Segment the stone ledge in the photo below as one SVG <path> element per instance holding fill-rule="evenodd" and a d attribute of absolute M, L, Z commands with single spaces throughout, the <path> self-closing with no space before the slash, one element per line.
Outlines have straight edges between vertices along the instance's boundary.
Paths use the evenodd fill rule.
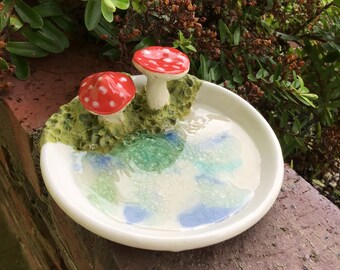
<path fill-rule="evenodd" d="M 216 245 L 200 249 L 176 253 L 151 251 L 136 249 L 114 243 L 97 236 L 78 225 L 65 215 L 48 194 L 40 176 L 36 145 L 40 129 L 51 114 L 57 110 L 60 105 L 66 103 L 76 95 L 76 89 L 82 77 L 94 72 L 107 69 L 128 71 L 129 67 L 96 60 L 96 48 L 83 44 L 76 44 L 62 55 L 50 57 L 46 59 L 32 61 L 32 75 L 28 81 L 20 82 L 13 79 L 15 86 L 13 90 L 0 98 L 0 206 L 4 212 L 7 221 L 20 240 L 32 269 L 189 269 L 336 269 L 340 261 L 339 241 L 340 215 L 339 209 L 320 194 L 310 185 L 286 165 L 283 186 L 277 201 L 267 215 L 251 228 L 237 237 Z"/>

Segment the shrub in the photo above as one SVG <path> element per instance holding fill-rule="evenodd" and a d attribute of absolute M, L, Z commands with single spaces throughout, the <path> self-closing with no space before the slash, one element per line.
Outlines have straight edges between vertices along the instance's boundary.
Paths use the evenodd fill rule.
<path fill-rule="evenodd" d="M 69 1 L 78 15 L 81 9 L 81 19 L 90 34 L 102 42 L 101 54 L 112 60 L 120 58 L 131 59 L 131 52 L 143 47 L 156 44 L 177 47 L 189 55 L 191 62 L 191 73 L 203 79 L 225 86 L 247 100 L 261 112 L 269 122 L 279 138 L 286 161 L 294 161 L 303 172 L 305 177 L 322 178 L 323 170 L 316 164 L 327 163 L 325 167 L 340 155 L 339 145 L 336 141 L 339 131 L 340 83 L 339 73 L 340 45 L 340 1 L 314 0 L 170 0 L 89 0 L 84 2 L 76 1 Z M 44 31 L 46 22 L 60 28 L 58 34 L 49 38 L 63 37 L 63 32 L 73 30 L 58 23 L 61 18 L 70 22 L 55 0 L 40 0 L 40 4 L 31 8 L 36 14 L 25 7 L 29 20 L 19 11 L 22 0 L 16 0 L 14 8 L 14 0 L 5 0 L 1 10 L 1 31 L 2 47 L 11 53 L 12 61 L 21 70 L 22 60 L 18 62 L 15 58 L 22 56 L 35 57 L 50 53 L 58 52 L 67 47 L 66 38 L 64 45 L 57 50 L 41 45 L 43 39 L 30 37 L 27 33 L 52 34 Z M 21 54 L 13 49 L 12 32 L 24 37 L 27 48 L 30 54 Z M 53 5 L 53 13 L 41 14 L 44 5 Z M 7 62 L 2 58 L 0 62 L 2 70 L 6 67 Z M 14 9 L 14 17 L 7 16 Z M 25 77 L 17 73 L 20 79 Z"/>

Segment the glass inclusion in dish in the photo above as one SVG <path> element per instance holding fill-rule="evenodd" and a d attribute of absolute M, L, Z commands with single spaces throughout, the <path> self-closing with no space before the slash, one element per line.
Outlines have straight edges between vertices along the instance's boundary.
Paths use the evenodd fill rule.
<path fill-rule="evenodd" d="M 76 151 L 72 152 L 73 169 L 74 178 L 80 190 L 89 201 L 102 212 L 118 221 L 151 229 L 170 230 L 180 230 L 199 227 L 219 222 L 226 219 L 241 210 L 252 197 L 260 178 L 260 155 L 253 142 L 240 126 L 223 116 L 211 112 L 201 107 L 194 107 L 191 114 L 173 130 L 160 134 L 139 134 L 116 147 L 110 153 L 105 154 Z"/>

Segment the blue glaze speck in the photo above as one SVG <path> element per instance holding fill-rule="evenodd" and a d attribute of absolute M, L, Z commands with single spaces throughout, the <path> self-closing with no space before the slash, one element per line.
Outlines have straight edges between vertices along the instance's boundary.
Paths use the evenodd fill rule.
<path fill-rule="evenodd" d="M 148 216 L 148 212 L 144 209 L 138 206 L 128 205 L 124 207 L 124 215 L 126 219 L 127 223 L 134 224 L 134 223 L 138 223 L 142 221 Z"/>
<path fill-rule="evenodd" d="M 203 204 L 200 204 L 182 213 L 178 216 L 178 220 L 180 224 L 184 227 L 188 228 L 213 223 L 215 223 L 224 219 L 230 216 L 234 211 L 234 209 L 222 207 L 209 207 Z"/>

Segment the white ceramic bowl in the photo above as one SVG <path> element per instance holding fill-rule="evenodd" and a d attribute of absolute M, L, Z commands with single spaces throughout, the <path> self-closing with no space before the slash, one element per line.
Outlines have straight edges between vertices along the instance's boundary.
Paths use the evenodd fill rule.
<path fill-rule="evenodd" d="M 260 154 L 261 164 L 260 180 L 251 200 L 241 211 L 226 219 L 216 223 L 191 229 L 181 230 L 155 230 L 118 221 L 102 212 L 91 204 L 79 189 L 73 178 L 70 154 L 73 151 L 71 147 L 60 143 L 45 143 L 41 150 L 41 167 L 43 178 L 49 192 L 58 205 L 76 222 L 92 232 L 112 241 L 133 247 L 156 250 L 178 251 L 198 248 L 224 241 L 241 233 L 257 223 L 268 211 L 276 200 L 282 184 L 284 168 L 283 160 L 279 143 L 272 129 L 263 117 L 251 105 L 235 94 L 217 85 L 204 81 L 198 94 L 195 106 L 202 106 L 210 108 L 237 123 L 249 136 L 253 141 Z M 133 76 L 137 87 L 145 84 L 146 80 L 144 76 Z"/>

